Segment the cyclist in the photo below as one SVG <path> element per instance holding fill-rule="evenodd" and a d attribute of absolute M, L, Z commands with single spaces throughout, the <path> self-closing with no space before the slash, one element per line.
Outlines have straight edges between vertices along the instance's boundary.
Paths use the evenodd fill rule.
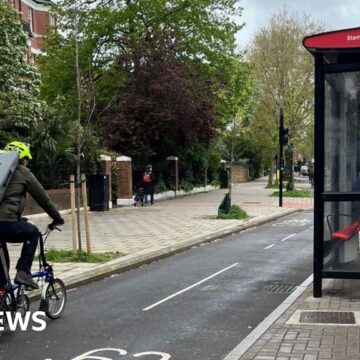
<path fill-rule="evenodd" d="M 38 286 L 31 276 L 31 268 L 34 258 L 38 242 L 39 235 L 39 231 L 37 227 L 25 219 L 21 217 L 25 203 L 25 197 L 27 192 L 31 195 L 38 204 L 54 221 L 58 225 L 64 224 L 64 220 L 61 216 L 37 179 L 27 167 L 28 163 L 32 158 L 29 148 L 23 142 L 13 141 L 4 148 L 4 152 L 19 151 L 19 163 L 15 170 L 10 182 L 7 188 L 0 206 L 0 237 L 8 264 L 6 265 L 9 269 L 9 258 L 6 246 L 6 242 L 13 243 L 23 243 L 21 254 L 16 267 L 17 271 L 14 282 L 37 290 Z M 6 278 L 3 270 L 3 266 L 0 266 L 0 288 L 3 289 L 6 284 Z"/>

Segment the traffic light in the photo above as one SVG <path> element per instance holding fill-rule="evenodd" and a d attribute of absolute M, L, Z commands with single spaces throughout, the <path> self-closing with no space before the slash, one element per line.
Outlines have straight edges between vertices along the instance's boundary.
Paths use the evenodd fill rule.
<path fill-rule="evenodd" d="M 283 146 L 287 145 L 288 143 L 288 128 L 283 127 L 281 128 L 280 129 L 280 141 Z"/>
<path fill-rule="evenodd" d="M 280 164 L 280 172 L 283 173 L 285 172 L 285 164 L 284 159 L 281 159 Z"/>
<path fill-rule="evenodd" d="M 280 157 L 282 157 L 282 147 L 288 144 L 288 128 L 285 128 L 284 125 L 284 119 L 283 110 L 281 107 L 280 111 L 280 115 L 279 132 L 279 137 L 280 153 Z"/>

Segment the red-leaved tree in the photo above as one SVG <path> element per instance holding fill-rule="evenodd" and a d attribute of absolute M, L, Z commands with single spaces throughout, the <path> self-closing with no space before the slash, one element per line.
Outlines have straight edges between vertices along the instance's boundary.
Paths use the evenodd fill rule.
<path fill-rule="evenodd" d="M 123 39 L 130 46 L 126 46 L 127 51 L 118 58 L 116 67 L 117 71 L 125 72 L 125 81 L 113 103 L 104 114 L 102 118 L 104 124 L 106 145 L 119 152 L 135 157 L 149 158 L 155 156 L 160 159 L 168 155 L 180 155 L 186 149 L 190 149 L 198 145 L 207 146 L 215 134 L 215 112 L 213 104 L 214 98 L 212 87 L 212 83 L 201 69 L 195 62 L 186 58 L 179 44 L 170 33 L 163 32 L 145 40 Z"/>

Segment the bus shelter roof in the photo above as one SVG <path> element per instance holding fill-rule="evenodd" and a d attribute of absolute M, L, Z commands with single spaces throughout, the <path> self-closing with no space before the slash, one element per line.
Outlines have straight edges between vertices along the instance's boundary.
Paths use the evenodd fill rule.
<path fill-rule="evenodd" d="M 344 51 L 349 52 L 356 52 L 360 51 L 360 27 L 355 28 L 345 29 L 316 34 L 308 36 L 303 39 L 303 45 L 306 49 L 312 53 L 323 52 L 331 52 L 333 51 L 340 52 Z"/>

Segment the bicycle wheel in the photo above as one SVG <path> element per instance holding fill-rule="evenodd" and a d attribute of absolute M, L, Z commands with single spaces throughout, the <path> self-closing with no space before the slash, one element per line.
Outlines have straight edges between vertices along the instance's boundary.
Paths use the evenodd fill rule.
<path fill-rule="evenodd" d="M 45 300 L 48 305 L 47 309 L 45 312 L 47 316 L 51 319 L 56 319 L 60 317 L 63 312 L 65 308 L 67 298 L 66 295 L 66 289 L 64 283 L 59 279 L 54 279 L 45 284 Z"/>
<path fill-rule="evenodd" d="M 21 313 L 21 316 L 24 317 L 29 309 L 30 302 L 28 296 L 25 294 L 21 294 L 23 295 L 19 295 L 17 299 L 17 312 Z"/>

